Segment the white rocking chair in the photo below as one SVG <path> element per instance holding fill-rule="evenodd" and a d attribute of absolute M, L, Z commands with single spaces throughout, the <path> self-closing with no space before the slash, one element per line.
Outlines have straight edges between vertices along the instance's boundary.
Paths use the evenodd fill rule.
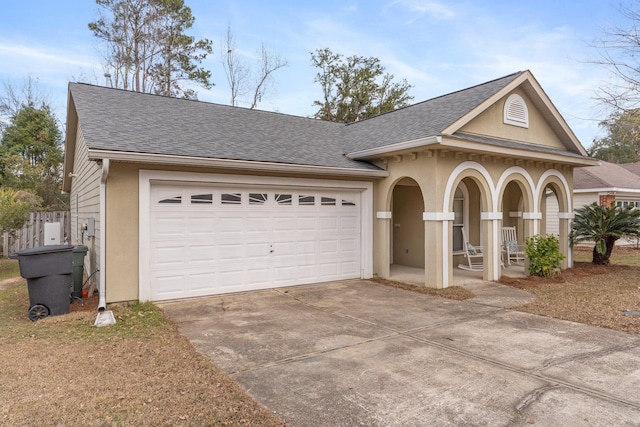
<path fill-rule="evenodd" d="M 484 257 L 483 250 L 481 246 L 473 246 L 468 240 L 465 228 L 461 228 L 463 239 L 463 244 L 464 256 L 467 260 L 467 264 L 459 264 L 457 268 L 469 271 L 483 271 L 483 261 Z"/>
<path fill-rule="evenodd" d="M 512 262 L 519 264 L 524 263 L 525 255 L 524 246 L 518 244 L 517 236 L 515 227 L 502 227 L 502 238 L 503 252 L 506 253 L 506 261 L 508 266 L 510 266 Z"/>

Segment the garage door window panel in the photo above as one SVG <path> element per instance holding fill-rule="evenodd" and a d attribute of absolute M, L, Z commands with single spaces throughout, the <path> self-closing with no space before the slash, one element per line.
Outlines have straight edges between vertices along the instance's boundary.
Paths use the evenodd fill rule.
<path fill-rule="evenodd" d="M 191 204 L 202 204 L 209 205 L 213 204 L 213 194 L 209 193 L 210 194 L 197 194 L 191 195 Z"/>
<path fill-rule="evenodd" d="M 161 199 L 158 203 L 161 204 L 181 204 L 182 202 L 182 196 L 178 195 L 177 196 L 173 196 Z"/>
<path fill-rule="evenodd" d="M 240 205 L 242 202 L 242 197 L 241 193 L 222 193 L 221 196 L 221 204 L 226 205 Z"/>
<path fill-rule="evenodd" d="M 298 205 L 303 206 L 314 206 L 315 204 L 315 196 L 309 195 L 304 195 L 300 194 L 298 200 Z"/>
<path fill-rule="evenodd" d="M 278 205 L 284 205 L 284 206 L 288 205 L 292 205 L 292 194 L 280 194 L 276 193 L 275 196 L 275 200 Z"/>
<path fill-rule="evenodd" d="M 268 194 L 266 193 L 249 193 L 249 204 L 252 205 L 265 205 L 268 199 Z"/>

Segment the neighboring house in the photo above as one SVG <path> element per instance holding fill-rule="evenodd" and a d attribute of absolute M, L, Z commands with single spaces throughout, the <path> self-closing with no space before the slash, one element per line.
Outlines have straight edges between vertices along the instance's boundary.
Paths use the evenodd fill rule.
<path fill-rule="evenodd" d="M 609 205 L 613 203 L 622 207 L 630 206 L 640 207 L 640 176 L 632 172 L 632 167 L 637 164 L 622 165 L 603 161 L 599 161 L 598 165 L 577 169 L 574 173 L 574 208 L 579 208 L 594 203 L 602 205 Z"/>
<path fill-rule="evenodd" d="M 602 205 L 609 205 L 613 203 L 621 207 L 633 206 L 640 209 L 640 169 L 638 164 L 627 164 L 623 165 L 600 161 L 598 165 L 578 169 L 574 170 L 574 209 L 595 203 Z M 636 244 L 621 238 L 616 244 Z"/>
<path fill-rule="evenodd" d="M 483 270 L 477 276 L 490 281 L 500 278 L 501 226 L 516 225 L 520 241 L 541 231 L 546 219 L 542 210 L 547 189 L 558 196 L 561 251 L 567 256 L 563 268 L 572 265 L 568 236 L 572 210 L 573 168 L 595 165 L 529 70 L 524 71 L 352 124 L 342 124 L 280 114 L 73 83 L 69 85 L 64 188 L 71 195 L 73 244 L 83 239 L 91 251 L 91 271 L 100 270 L 101 303 L 131 300 L 163 300 L 354 278 L 391 277 L 392 263 L 424 269 L 424 285 L 439 288 L 450 286 L 463 252 L 462 228 L 472 243 L 484 246 Z M 83 222 L 96 232 L 83 231 Z"/>

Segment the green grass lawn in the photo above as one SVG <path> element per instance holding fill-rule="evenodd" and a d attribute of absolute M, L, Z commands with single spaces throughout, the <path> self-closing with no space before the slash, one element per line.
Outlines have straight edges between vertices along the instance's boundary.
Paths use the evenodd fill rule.
<path fill-rule="evenodd" d="M 620 247 L 616 246 L 613 251 L 611 257 L 611 264 L 618 265 L 624 265 L 640 267 L 640 250 L 629 247 Z M 592 262 L 592 247 L 581 246 L 574 248 L 574 261 L 581 262 Z"/>
<path fill-rule="evenodd" d="M 19 264 L 17 260 L 15 260 L 0 258 L 0 281 L 10 278 L 16 277 L 20 275 L 19 268 Z"/>

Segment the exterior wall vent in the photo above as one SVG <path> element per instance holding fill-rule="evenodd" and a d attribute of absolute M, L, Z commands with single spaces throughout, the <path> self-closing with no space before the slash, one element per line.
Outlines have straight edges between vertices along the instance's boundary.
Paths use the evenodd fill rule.
<path fill-rule="evenodd" d="M 512 94 L 506 100 L 504 108 L 504 123 L 511 125 L 527 128 L 529 127 L 529 118 L 527 105 L 522 97 L 516 94 Z"/>

